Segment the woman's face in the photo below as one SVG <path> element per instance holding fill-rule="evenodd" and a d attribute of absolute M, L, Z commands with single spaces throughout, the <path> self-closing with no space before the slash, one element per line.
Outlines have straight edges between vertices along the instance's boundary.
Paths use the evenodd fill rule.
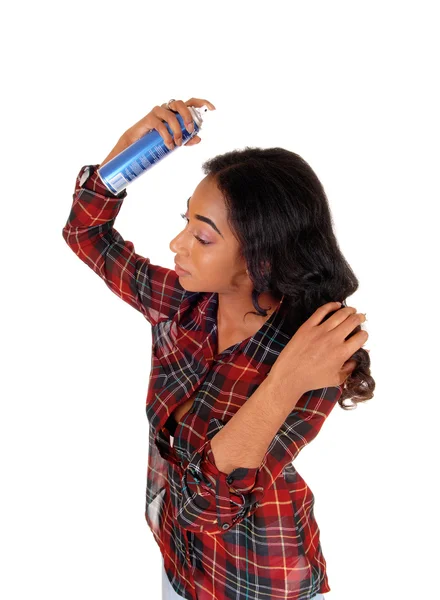
<path fill-rule="evenodd" d="M 184 228 L 169 244 L 170 249 L 176 254 L 175 261 L 183 269 L 190 273 L 178 276 L 181 286 L 189 291 L 226 293 L 236 291 L 241 288 L 252 291 L 252 284 L 246 272 L 246 265 L 244 260 L 239 254 L 239 244 L 227 223 L 227 212 L 225 202 L 212 177 L 207 176 L 198 185 L 189 201 L 188 209 L 185 214 L 188 220 Z"/>

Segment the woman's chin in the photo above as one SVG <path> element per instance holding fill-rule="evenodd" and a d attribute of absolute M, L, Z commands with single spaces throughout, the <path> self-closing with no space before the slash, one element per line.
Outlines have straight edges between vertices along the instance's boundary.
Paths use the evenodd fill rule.
<path fill-rule="evenodd" d="M 179 282 L 181 286 L 189 291 L 198 291 L 193 289 L 192 290 L 193 286 L 191 284 L 191 277 L 189 274 L 183 275 L 179 275 L 178 273 Z"/>

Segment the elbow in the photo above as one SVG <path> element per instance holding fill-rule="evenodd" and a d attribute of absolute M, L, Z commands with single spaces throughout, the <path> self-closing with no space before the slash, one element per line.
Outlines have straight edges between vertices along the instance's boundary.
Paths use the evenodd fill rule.
<path fill-rule="evenodd" d="M 219 472 L 215 465 L 208 460 L 204 460 L 199 450 L 191 463 L 184 468 L 179 505 L 177 513 L 177 520 L 182 529 L 194 532 L 208 532 L 212 534 L 222 534 L 226 533 L 255 511 L 259 503 L 255 501 L 260 499 L 254 490 L 256 469 L 246 469 L 247 480 L 243 475 L 239 480 L 237 487 L 231 487 L 232 481 L 239 473 L 231 474 L 227 476 L 223 472 Z"/>

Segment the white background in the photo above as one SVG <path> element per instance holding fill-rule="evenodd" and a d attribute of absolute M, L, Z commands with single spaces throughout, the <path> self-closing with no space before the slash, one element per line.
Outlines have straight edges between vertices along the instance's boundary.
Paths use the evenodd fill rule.
<path fill-rule="evenodd" d="M 2 273 L 2 359 L 0 439 L 1 467 L 0 524 L 0 597 L 5 600 L 36 598 L 97 600 L 160 598 L 162 557 L 144 518 L 148 425 L 145 408 L 151 353 L 151 328 L 143 316 L 117 297 L 65 244 L 61 231 L 69 215 L 76 176 L 83 165 L 101 163 L 124 132 L 157 105 L 171 99 L 208 98 L 218 109 L 207 114 L 199 146 L 181 148 L 131 185 L 115 225 L 117 230 L 154 264 L 174 266 L 169 243 L 184 224 L 179 214 L 203 175 L 200 164 L 211 156 L 245 146 L 281 146 L 300 154 L 313 167 L 327 192 L 341 249 L 361 284 L 348 303 L 367 314 L 371 370 L 377 386 L 374 398 L 350 413 L 336 406 L 317 439 L 296 459 L 296 466 L 316 496 L 315 508 L 331 589 L 325 600 L 430 599 L 438 596 L 438 459 L 439 395 L 435 378 L 438 371 L 438 232 L 439 170 L 438 22 L 435 2 L 113 2 L 77 1 L 73 3 L 22 3 L 4 15 L 2 45 Z"/>

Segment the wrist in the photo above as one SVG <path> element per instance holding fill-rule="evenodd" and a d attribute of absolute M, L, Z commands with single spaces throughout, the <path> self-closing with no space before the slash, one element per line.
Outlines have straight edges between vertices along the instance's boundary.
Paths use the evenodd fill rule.
<path fill-rule="evenodd" d="M 264 383 L 267 385 L 270 391 L 270 397 L 273 398 L 273 402 L 290 407 L 289 413 L 307 390 L 300 375 L 292 369 L 287 377 L 272 367 Z"/>

